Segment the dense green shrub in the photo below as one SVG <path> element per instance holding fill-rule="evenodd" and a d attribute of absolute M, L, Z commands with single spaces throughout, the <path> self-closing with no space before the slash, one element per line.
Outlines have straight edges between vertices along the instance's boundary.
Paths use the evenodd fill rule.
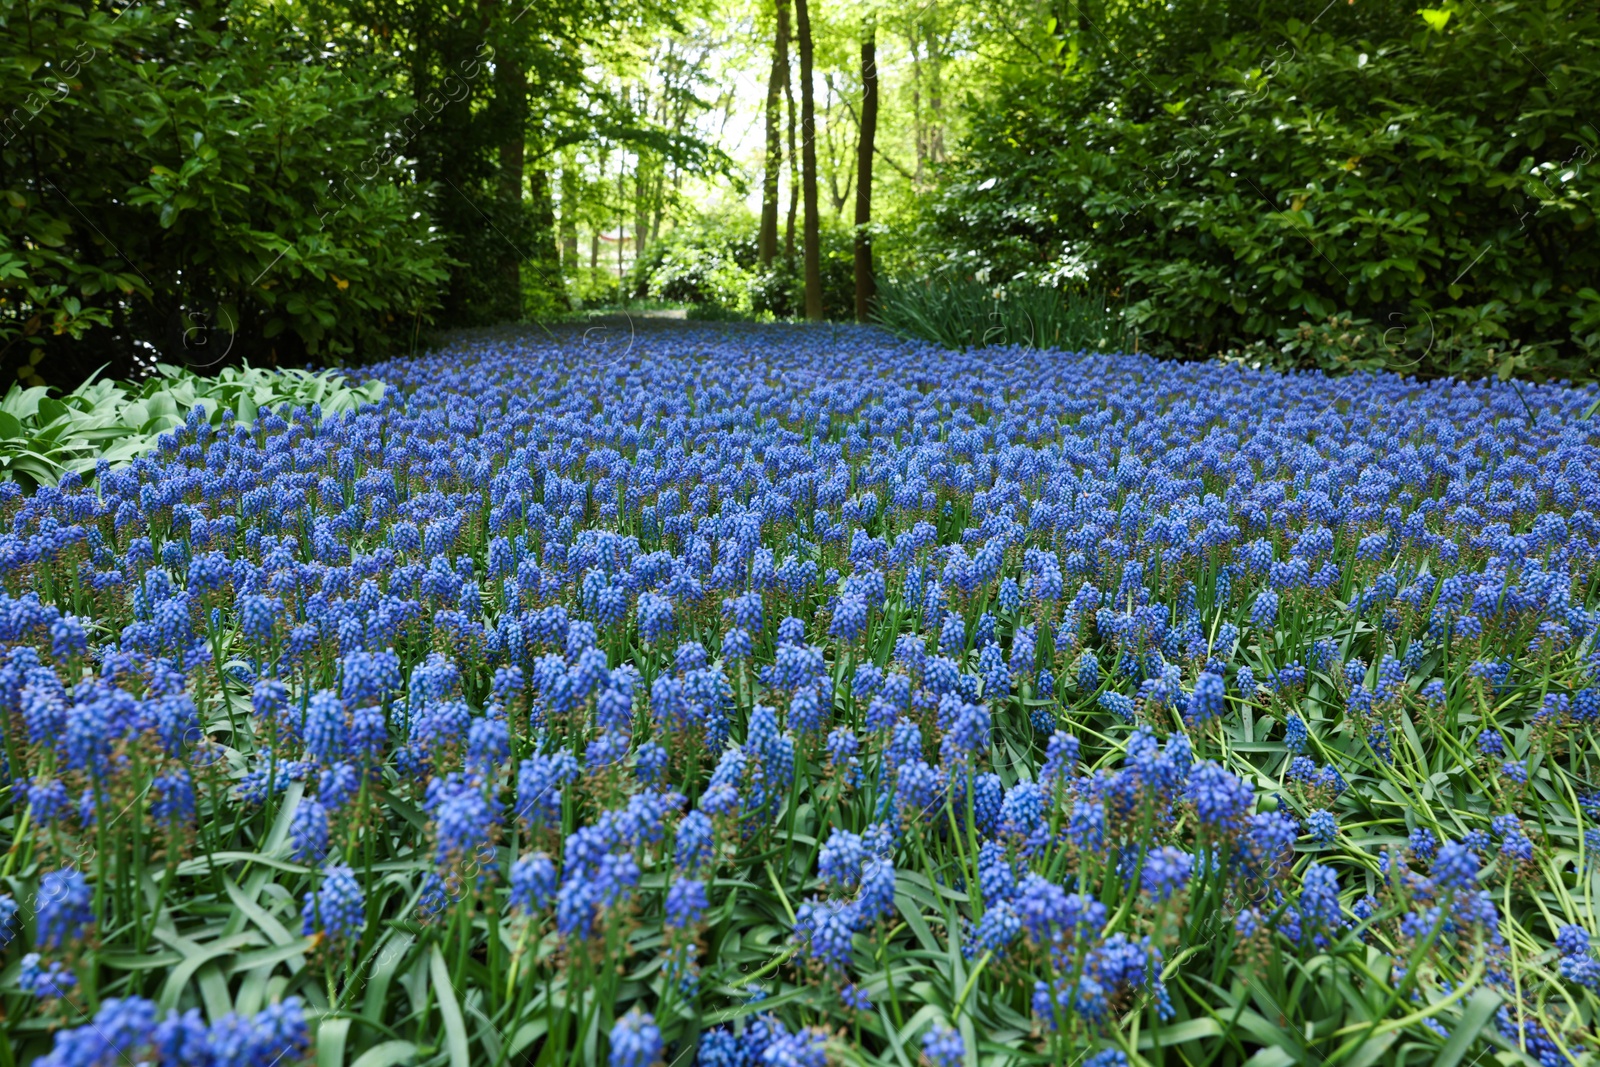
<path fill-rule="evenodd" d="M 1304 7 L 1273 1 L 1243 7 L 1206 0 L 1120 8 L 1113 20 L 1091 4 L 1057 66 L 1042 65 L 1003 84 L 989 107 L 973 107 L 963 154 L 948 174 L 924 244 L 950 270 L 980 278 L 1086 276 L 1126 296 L 1129 322 L 1160 350 L 1197 354 L 1238 347 L 1301 365 L 1410 367 L 1422 373 L 1582 374 L 1600 358 L 1600 245 L 1594 224 L 1600 128 L 1587 117 L 1600 93 L 1600 9 L 1577 0 L 1455 5 L 1423 10 L 1396 4 L 1330 5 L 1308 23 Z M 1317 338 L 1331 316 L 1352 340 L 1330 345 Z"/>
<path fill-rule="evenodd" d="M 430 316 L 449 262 L 443 240 L 430 226 L 428 190 L 409 184 L 400 160 L 414 116 L 395 93 L 391 60 L 324 66 L 323 46 L 283 15 L 236 0 L 104 8 L 19 0 L 0 14 L 0 99 L 8 102 L 0 142 L 0 353 L 24 381 L 76 382 L 107 361 L 119 375 L 134 371 L 134 359 L 160 355 L 205 366 L 226 359 L 340 359 L 401 348 Z"/>

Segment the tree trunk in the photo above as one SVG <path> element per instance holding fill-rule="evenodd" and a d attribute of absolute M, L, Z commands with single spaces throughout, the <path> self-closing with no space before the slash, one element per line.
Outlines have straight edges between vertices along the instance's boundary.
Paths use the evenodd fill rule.
<path fill-rule="evenodd" d="M 498 65 L 495 92 L 503 110 L 502 140 L 499 151 L 499 194 L 502 218 L 513 236 L 522 233 L 526 133 L 528 108 L 526 74 L 519 63 L 508 61 Z M 502 242 L 500 315 L 516 320 L 522 319 L 523 306 L 521 276 L 521 255 L 511 241 Z"/>
<path fill-rule="evenodd" d="M 788 81 L 788 0 L 777 0 L 775 41 L 765 108 L 765 132 L 766 156 L 763 180 L 763 193 L 759 249 L 760 262 L 769 268 L 777 253 L 777 238 L 780 178 L 782 169 L 781 116 L 783 90 Z"/>
<path fill-rule="evenodd" d="M 799 155 L 797 149 L 797 111 L 793 88 L 792 72 L 785 66 L 784 90 L 787 103 L 787 144 L 790 167 L 790 181 L 785 234 L 785 252 L 786 262 L 792 265 L 795 254 L 795 229 L 801 182 Z"/>
<path fill-rule="evenodd" d="M 797 33 L 801 70 L 801 111 L 804 277 L 806 318 L 811 321 L 821 321 L 825 313 L 821 284 L 820 261 L 820 227 L 818 207 L 815 106 L 813 87 L 813 44 L 809 14 L 809 0 L 795 0 Z"/>
<path fill-rule="evenodd" d="M 551 303 L 558 308 L 566 308 L 570 306 L 565 285 L 561 273 L 560 240 L 549 172 L 537 166 L 530 175 L 532 247 L 531 264 L 541 284 L 549 294 Z M 518 297 L 520 304 L 521 292 L 519 288 Z M 572 236 L 575 243 L 575 229 Z"/>
<path fill-rule="evenodd" d="M 858 139 L 854 255 L 855 313 L 858 322 L 867 322 L 875 295 L 875 283 L 870 235 L 872 171 L 878 108 L 878 80 L 875 59 L 875 25 L 868 18 L 861 46 L 861 60 L 863 95 Z"/>
<path fill-rule="evenodd" d="M 575 277 L 579 266 L 578 248 L 577 211 L 579 198 L 577 173 L 570 157 L 562 168 L 560 180 L 560 218 L 561 262 L 564 271 Z"/>

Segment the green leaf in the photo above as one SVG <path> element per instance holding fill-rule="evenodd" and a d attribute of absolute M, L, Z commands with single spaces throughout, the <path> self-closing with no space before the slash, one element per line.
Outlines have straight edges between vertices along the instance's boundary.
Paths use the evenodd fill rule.
<path fill-rule="evenodd" d="M 1421 15 L 1430 30 L 1438 32 L 1443 32 L 1453 13 L 1446 9 L 1418 9 L 1417 13 Z"/>
<path fill-rule="evenodd" d="M 1474 1044 L 1478 1036 L 1498 1009 L 1503 1000 L 1500 994 L 1491 988 L 1482 988 L 1473 994 L 1466 1004 L 1460 1020 L 1451 1030 L 1450 1037 L 1433 1062 L 1434 1067 L 1455 1067 Z"/>
<path fill-rule="evenodd" d="M 397 1067 L 414 1062 L 417 1052 L 415 1044 L 405 1040 L 389 1040 L 372 1047 L 355 1060 L 351 1067 Z"/>
<path fill-rule="evenodd" d="M 446 961 L 439 945 L 431 945 L 430 975 L 439 1004 L 445 1030 L 446 1046 L 452 1067 L 471 1067 L 468 1041 L 463 1015 Z"/>

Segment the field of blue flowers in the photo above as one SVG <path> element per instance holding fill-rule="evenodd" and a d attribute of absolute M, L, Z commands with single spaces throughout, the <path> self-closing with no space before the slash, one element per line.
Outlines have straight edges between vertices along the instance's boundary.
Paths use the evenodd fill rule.
<path fill-rule="evenodd" d="M 954 354 L 865 328 L 706 327 L 621 338 L 473 335 L 434 355 L 371 367 L 384 398 L 351 414 L 263 410 L 251 425 L 197 411 L 150 456 L 31 494 L 0 486 L 0 716 L 4 745 L 0 1067 L 514 1065 L 1124 1064 L 1574 1064 L 1596 1053 L 1600 670 L 1600 422 L 1583 418 L 1595 396 L 1554 386 L 1274 374 L 1230 366 L 1004 349 Z"/>

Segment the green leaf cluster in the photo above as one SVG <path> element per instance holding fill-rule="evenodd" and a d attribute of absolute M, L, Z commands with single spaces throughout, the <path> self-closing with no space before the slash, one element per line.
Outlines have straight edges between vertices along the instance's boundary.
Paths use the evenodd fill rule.
<path fill-rule="evenodd" d="M 226 415 L 245 425 L 253 422 L 259 410 L 286 404 L 299 408 L 317 405 L 324 418 L 381 400 L 385 385 L 376 379 L 356 386 L 339 373 L 268 369 L 248 366 L 226 368 L 213 377 L 201 376 L 188 369 L 159 363 L 155 375 L 140 384 L 95 379 L 60 397 L 52 397 L 50 387 L 13 385 L 0 404 L 0 479 L 19 481 L 26 485 L 56 485 L 66 473 L 93 471 L 101 462 L 116 468 L 156 448 L 161 435 L 184 426 L 197 408 L 211 424 L 220 424 Z"/>

